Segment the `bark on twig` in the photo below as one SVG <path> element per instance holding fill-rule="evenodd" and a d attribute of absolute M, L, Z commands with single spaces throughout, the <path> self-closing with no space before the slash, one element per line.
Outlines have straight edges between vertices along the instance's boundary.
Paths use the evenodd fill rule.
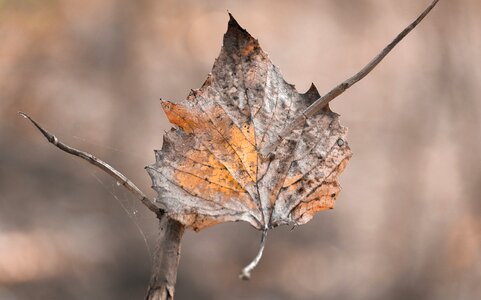
<path fill-rule="evenodd" d="M 277 140 L 264 148 L 261 152 L 262 155 L 267 156 L 278 145 L 280 141 L 290 134 L 293 130 L 301 125 L 309 118 L 321 111 L 327 104 L 363 78 L 373 70 L 396 45 L 416 27 L 435 6 L 439 0 L 434 0 L 413 22 L 394 38 L 394 40 L 390 43 L 379 53 L 363 68 L 357 73 L 348 79 L 334 87 L 332 90 L 317 100 L 311 105 L 301 114 L 297 117 L 282 130 Z"/>
<path fill-rule="evenodd" d="M 148 300 L 170 300 L 174 298 L 175 286 L 180 255 L 180 246 L 181 240 L 185 227 L 178 222 L 166 216 L 164 216 L 159 218 L 160 224 L 160 233 L 158 242 L 154 257 L 152 273 L 147 295 L 145 299 Z"/>

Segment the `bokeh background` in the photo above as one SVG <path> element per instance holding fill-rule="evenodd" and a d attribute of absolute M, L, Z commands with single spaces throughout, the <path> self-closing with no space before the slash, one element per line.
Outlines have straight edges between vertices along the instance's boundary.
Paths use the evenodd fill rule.
<path fill-rule="evenodd" d="M 53 148 L 16 112 L 25 111 L 67 143 L 95 154 L 113 164 L 153 197 L 149 177 L 142 167 L 155 161 L 152 150 L 161 148 L 162 135 L 169 127 L 158 101 L 159 97 L 175 101 L 185 98 L 191 88 L 200 87 L 219 52 L 228 19 L 227 10 L 256 38 L 275 64 L 281 68 L 286 79 L 304 92 L 313 81 L 323 93 L 361 68 L 430 2 L 417 0 L 228 1 L 120 0 L 0 0 L 0 300 L 46 299 L 143 299 L 150 274 L 150 249 L 155 243 L 156 219 L 110 179 L 86 163 Z M 279 228 L 270 232 L 264 257 L 249 283 L 237 280 L 238 271 L 253 258 L 258 248 L 260 234 L 245 223 L 219 225 L 199 233 L 187 232 L 183 240 L 176 299 L 477 299 L 481 294 L 481 84 L 481 2 L 474 0 L 441 1 L 423 23 L 397 47 L 375 71 L 332 103 L 332 109 L 342 115 L 342 123 L 350 128 L 350 145 L 355 155 L 341 177 L 343 189 L 335 210 L 320 213 L 309 223 L 294 230 Z"/>

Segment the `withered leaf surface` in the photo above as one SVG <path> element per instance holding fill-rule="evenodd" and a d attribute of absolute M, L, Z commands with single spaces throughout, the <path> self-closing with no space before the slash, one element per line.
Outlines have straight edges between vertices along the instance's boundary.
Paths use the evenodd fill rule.
<path fill-rule="evenodd" d="M 346 140 L 347 129 L 340 125 L 338 115 L 326 107 L 282 140 L 268 156 L 260 155 L 261 150 L 276 140 L 284 127 L 320 96 L 313 84 L 305 94 L 298 93 L 293 85 L 284 81 L 278 68 L 273 65 L 257 41 L 231 17 L 219 57 L 215 61 L 212 72 L 200 89 L 192 90 L 187 99 L 177 104 L 162 100 L 162 106 L 168 118 L 175 127 L 165 134 L 162 149 L 156 152 L 156 163 L 147 167 L 158 195 L 157 204 L 164 209 L 170 217 L 195 230 L 229 221 L 245 221 L 262 230 L 285 224 L 299 225 L 308 222 L 316 212 L 332 208 L 340 190 L 338 178 L 352 155 Z"/>

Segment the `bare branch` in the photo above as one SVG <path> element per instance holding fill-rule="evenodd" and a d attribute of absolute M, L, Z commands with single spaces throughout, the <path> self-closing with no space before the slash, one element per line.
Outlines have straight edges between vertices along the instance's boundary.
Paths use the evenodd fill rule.
<path fill-rule="evenodd" d="M 267 233 L 267 229 L 264 229 L 262 232 L 261 240 L 260 244 L 260 248 L 258 253 L 252 262 L 247 265 L 241 272 L 241 273 L 238 278 L 245 280 L 249 280 L 251 276 L 251 272 L 257 265 L 262 257 L 265 246 L 265 244 Z"/>
<path fill-rule="evenodd" d="M 44 135 L 47 140 L 58 148 L 70 154 L 81 158 L 87 161 L 93 165 L 99 168 L 109 175 L 135 195 L 144 205 L 159 217 L 163 214 L 163 210 L 156 206 L 137 186 L 124 175 L 105 162 L 101 160 L 89 153 L 78 150 L 63 143 L 54 135 L 43 128 L 29 116 L 25 113 L 19 112 L 21 116 L 27 119 Z"/>
<path fill-rule="evenodd" d="M 262 155 L 266 156 L 278 145 L 280 141 L 293 131 L 297 127 L 302 125 L 308 118 L 314 115 L 324 108 L 327 104 L 371 72 L 383 59 L 402 39 L 414 29 L 435 6 L 439 0 L 434 0 L 415 20 L 400 33 L 396 37 L 391 43 L 390 43 L 378 54 L 363 68 L 353 76 L 339 84 L 326 94 L 317 100 L 306 109 L 305 109 L 301 115 L 296 118 L 283 129 L 276 141 L 266 146 L 261 152 Z"/>
<path fill-rule="evenodd" d="M 159 235 L 153 263 L 151 278 L 147 294 L 144 300 L 170 300 L 174 299 L 176 280 L 181 248 L 181 241 L 185 228 L 181 223 L 165 215 L 159 218 L 160 226 Z"/>

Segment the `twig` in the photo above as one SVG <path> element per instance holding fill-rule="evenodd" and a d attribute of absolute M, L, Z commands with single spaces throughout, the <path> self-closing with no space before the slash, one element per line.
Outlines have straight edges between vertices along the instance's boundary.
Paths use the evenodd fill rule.
<path fill-rule="evenodd" d="M 163 214 L 163 210 L 156 206 L 137 186 L 124 175 L 105 162 L 99 159 L 91 154 L 74 148 L 67 145 L 62 142 L 54 135 L 43 128 L 29 116 L 25 113 L 19 112 L 21 116 L 27 119 L 44 135 L 47 140 L 58 148 L 70 154 L 81 158 L 87 161 L 93 165 L 99 168 L 116 180 L 116 181 L 120 183 L 131 192 L 136 195 L 139 200 L 149 209 L 159 217 Z"/>
<path fill-rule="evenodd" d="M 147 294 L 144 300 L 173 300 L 174 298 L 176 281 L 181 248 L 181 241 L 185 228 L 181 223 L 165 215 L 159 219 L 160 223 L 160 227 L 156 250 L 154 254 L 154 259 L 152 269 L 151 278 Z"/>
<path fill-rule="evenodd" d="M 304 110 L 302 114 L 297 117 L 282 130 L 276 140 L 260 151 L 262 155 L 267 156 L 279 143 L 283 139 L 296 128 L 301 125 L 310 117 L 314 115 L 324 108 L 327 104 L 345 91 L 372 71 L 395 46 L 421 22 L 424 18 L 435 6 L 439 0 L 434 0 L 418 17 L 418 18 L 397 35 L 395 39 L 389 44 L 378 54 L 363 68 L 353 76 L 339 84 L 326 94 L 314 102 L 314 103 Z"/>
<path fill-rule="evenodd" d="M 238 278 L 245 280 L 249 280 L 251 276 L 251 271 L 256 267 L 260 260 L 262 256 L 265 247 L 265 243 L 267 234 L 267 229 L 264 229 L 262 232 L 261 240 L 260 244 L 260 248 L 258 253 L 252 262 L 247 265 L 241 272 L 241 273 Z"/>

